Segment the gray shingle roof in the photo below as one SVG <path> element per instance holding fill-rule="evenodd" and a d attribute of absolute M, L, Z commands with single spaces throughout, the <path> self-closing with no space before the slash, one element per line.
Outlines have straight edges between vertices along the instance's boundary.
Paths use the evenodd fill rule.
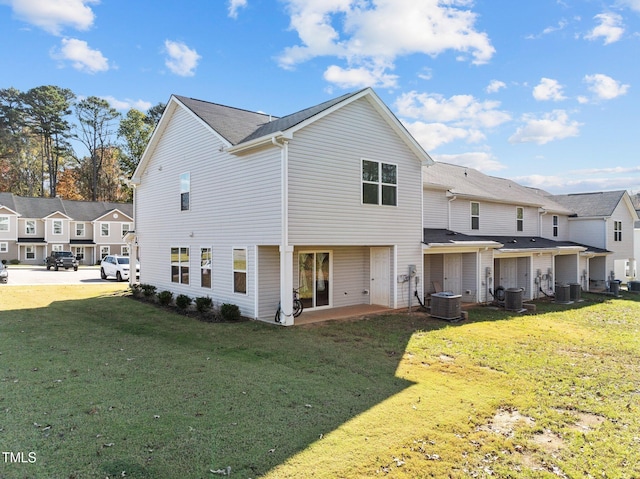
<path fill-rule="evenodd" d="M 526 205 L 542 207 L 549 211 L 571 215 L 572 211 L 536 189 L 526 187 L 508 179 L 486 175 L 472 168 L 439 162 L 424 169 L 424 178 L 425 186 L 434 185 L 445 188 L 452 194 L 474 198 L 481 200 L 501 202 L 516 205 Z"/>
<path fill-rule="evenodd" d="M 60 212 L 68 216 L 74 220 L 83 221 L 92 221 L 116 209 L 132 218 L 133 216 L 133 205 L 129 203 L 103 202 L 79 201 L 65 200 L 58 198 L 23 197 L 4 192 L 0 194 L 0 206 L 5 206 L 18 213 L 25 218 L 44 218 L 56 212 Z"/>
<path fill-rule="evenodd" d="M 353 92 L 286 116 L 279 118 L 264 114 L 221 105 L 177 95 L 172 95 L 231 144 L 236 145 L 274 133 L 287 130 L 305 121 L 360 92 Z"/>
<path fill-rule="evenodd" d="M 625 190 L 619 190 L 617 191 L 603 192 L 583 193 L 549 196 L 554 200 L 575 212 L 578 217 L 604 217 L 611 216 L 625 194 Z"/>

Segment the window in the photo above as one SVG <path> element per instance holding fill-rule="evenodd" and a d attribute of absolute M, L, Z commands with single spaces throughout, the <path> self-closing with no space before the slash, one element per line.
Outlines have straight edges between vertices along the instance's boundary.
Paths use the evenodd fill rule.
<path fill-rule="evenodd" d="M 480 214 L 480 204 L 477 202 L 471 202 L 471 229 L 474 230 L 479 230 Z"/>
<path fill-rule="evenodd" d="M 100 234 L 102 237 L 109 236 L 110 232 L 110 224 L 108 223 L 101 223 L 100 228 Z"/>
<path fill-rule="evenodd" d="M 36 259 L 35 254 L 35 247 L 33 246 L 26 246 L 25 249 L 25 259 L 28 260 L 32 260 Z"/>
<path fill-rule="evenodd" d="M 614 221 L 614 241 L 618 242 L 622 241 L 622 222 L 620 221 Z"/>
<path fill-rule="evenodd" d="M 9 231 L 9 216 L 0 216 L 0 231 Z"/>
<path fill-rule="evenodd" d="M 63 233 L 63 225 L 62 220 L 53 220 L 52 224 L 52 228 L 53 234 L 58 235 L 64 234 Z"/>
<path fill-rule="evenodd" d="M 36 233 L 36 225 L 35 220 L 26 220 L 25 225 L 25 234 L 28 235 L 35 235 Z"/>
<path fill-rule="evenodd" d="M 108 246 L 101 246 L 100 249 L 100 255 L 101 259 L 103 259 L 110 254 L 110 247 Z"/>
<path fill-rule="evenodd" d="M 234 292 L 245 294 L 247 293 L 247 250 L 243 248 L 239 249 L 233 249 L 233 265 L 234 287 Z"/>
<path fill-rule="evenodd" d="M 121 232 L 121 236 L 124 237 L 130 230 L 130 226 L 132 226 L 128 223 L 122 223 Z"/>
<path fill-rule="evenodd" d="M 84 237 L 85 235 L 85 224 L 83 223 L 76 223 L 76 236 L 79 237 Z"/>
<path fill-rule="evenodd" d="M 368 160 L 362 160 L 362 202 L 366 204 L 397 206 L 397 165 Z"/>
<path fill-rule="evenodd" d="M 74 247 L 73 251 L 78 261 L 82 261 L 84 258 L 85 252 L 85 248 L 83 247 Z"/>
<path fill-rule="evenodd" d="M 211 288 L 212 280 L 211 282 L 212 274 L 212 248 L 201 248 L 201 287 Z"/>
<path fill-rule="evenodd" d="M 121 256 L 129 256 L 130 254 L 129 246 L 125 245 L 124 244 L 121 248 Z"/>
<path fill-rule="evenodd" d="M 63 251 L 63 245 L 59 244 L 56 244 L 52 245 L 52 251 Z"/>
<path fill-rule="evenodd" d="M 190 209 L 190 173 L 184 173 L 180 175 L 180 188 L 181 206 L 181 210 L 185 211 Z"/>
<path fill-rule="evenodd" d="M 175 283 L 184 284 L 189 284 L 189 248 L 185 247 L 171 247 L 171 281 Z"/>
<path fill-rule="evenodd" d="M 8 253 L 8 243 L 6 242 L 0 242 L 0 253 Z"/>
<path fill-rule="evenodd" d="M 516 224 L 517 228 L 516 228 L 518 232 L 522 232 L 523 231 L 524 221 L 524 208 L 520 207 L 517 207 L 516 212 Z"/>
<path fill-rule="evenodd" d="M 557 215 L 553 215 L 552 219 L 553 223 L 553 236 L 556 237 L 559 235 L 559 218 Z"/>

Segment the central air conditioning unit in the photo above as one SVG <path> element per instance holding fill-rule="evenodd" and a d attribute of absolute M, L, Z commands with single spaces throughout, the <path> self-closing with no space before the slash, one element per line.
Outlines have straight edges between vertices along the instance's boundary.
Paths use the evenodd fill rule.
<path fill-rule="evenodd" d="M 570 295 L 570 284 L 564 284 L 556 283 L 555 288 L 555 302 L 561 304 L 568 304 L 572 303 Z"/>
<path fill-rule="evenodd" d="M 523 309 L 523 288 L 508 288 L 505 292 L 505 301 L 504 306 L 506 310 L 515 311 L 519 311 Z"/>
<path fill-rule="evenodd" d="M 630 281 L 627 283 L 627 287 L 628 291 L 635 292 L 640 292 L 640 281 Z"/>
<path fill-rule="evenodd" d="M 569 284 L 570 288 L 570 300 L 576 302 L 582 302 L 581 295 L 582 288 L 580 284 L 578 283 L 571 283 Z"/>
<path fill-rule="evenodd" d="M 434 317 L 447 320 L 453 320 L 460 319 L 461 315 L 461 295 L 457 295 L 450 292 L 443 292 L 439 293 L 431 294 L 431 316 Z"/>

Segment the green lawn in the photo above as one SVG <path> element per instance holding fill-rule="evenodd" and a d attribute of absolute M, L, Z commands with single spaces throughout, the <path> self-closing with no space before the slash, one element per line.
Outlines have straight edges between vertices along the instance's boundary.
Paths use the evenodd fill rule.
<path fill-rule="evenodd" d="M 539 303 L 537 314 L 517 315 L 482 307 L 470 311 L 469 321 L 453 324 L 431 319 L 421 313 L 380 316 L 359 321 L 286 328 L 251 322 L 216 324 L 200 322 L 127 298 L 121 284 L 54 287 L 0 287 L 0 474 L 0 478 L 216 478 L 230 466 L 232 478 L 363 477 L 556 477 L 640 478 L 640 297 L 628 295 L 619 300 L 587 295 L 583 303 L 567 306 Z"/>

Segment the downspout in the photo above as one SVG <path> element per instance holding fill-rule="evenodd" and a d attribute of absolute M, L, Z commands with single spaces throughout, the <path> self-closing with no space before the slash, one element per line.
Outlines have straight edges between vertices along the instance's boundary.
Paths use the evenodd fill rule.
<path fill-rule="evenodd" d="M 448 225 L 447 229 L 452 230 L 451 219 L 452 218 L 451 211 L 451 203 L 457 199 L 457 196 L 453 195 L 448 201 Z"/>
<path fill-rule="evenodd" d="M 541 213 L 539 216 L 538 232 L 538 236 L 542 237 L 542 217 L 548 214 L 548 212 L 546 209 L 542 209 Z"/>
<path fill-rule="evenodd" d="M 289 157 L 288 140 L 283 140 L 282 143 L 278 142 L 275 136 L 271 138 L 272 144 L 281 149 L 281 222 L 280 257 L 280 305 L 281 309 L 280 324 L 286 326 L 290 326 L 294 324 L 293 311 L 293 248 L 289 243 L 289 226 L 288 215 L 289 211 L 288 204 L 289 196 L 288 161 Z"/>

